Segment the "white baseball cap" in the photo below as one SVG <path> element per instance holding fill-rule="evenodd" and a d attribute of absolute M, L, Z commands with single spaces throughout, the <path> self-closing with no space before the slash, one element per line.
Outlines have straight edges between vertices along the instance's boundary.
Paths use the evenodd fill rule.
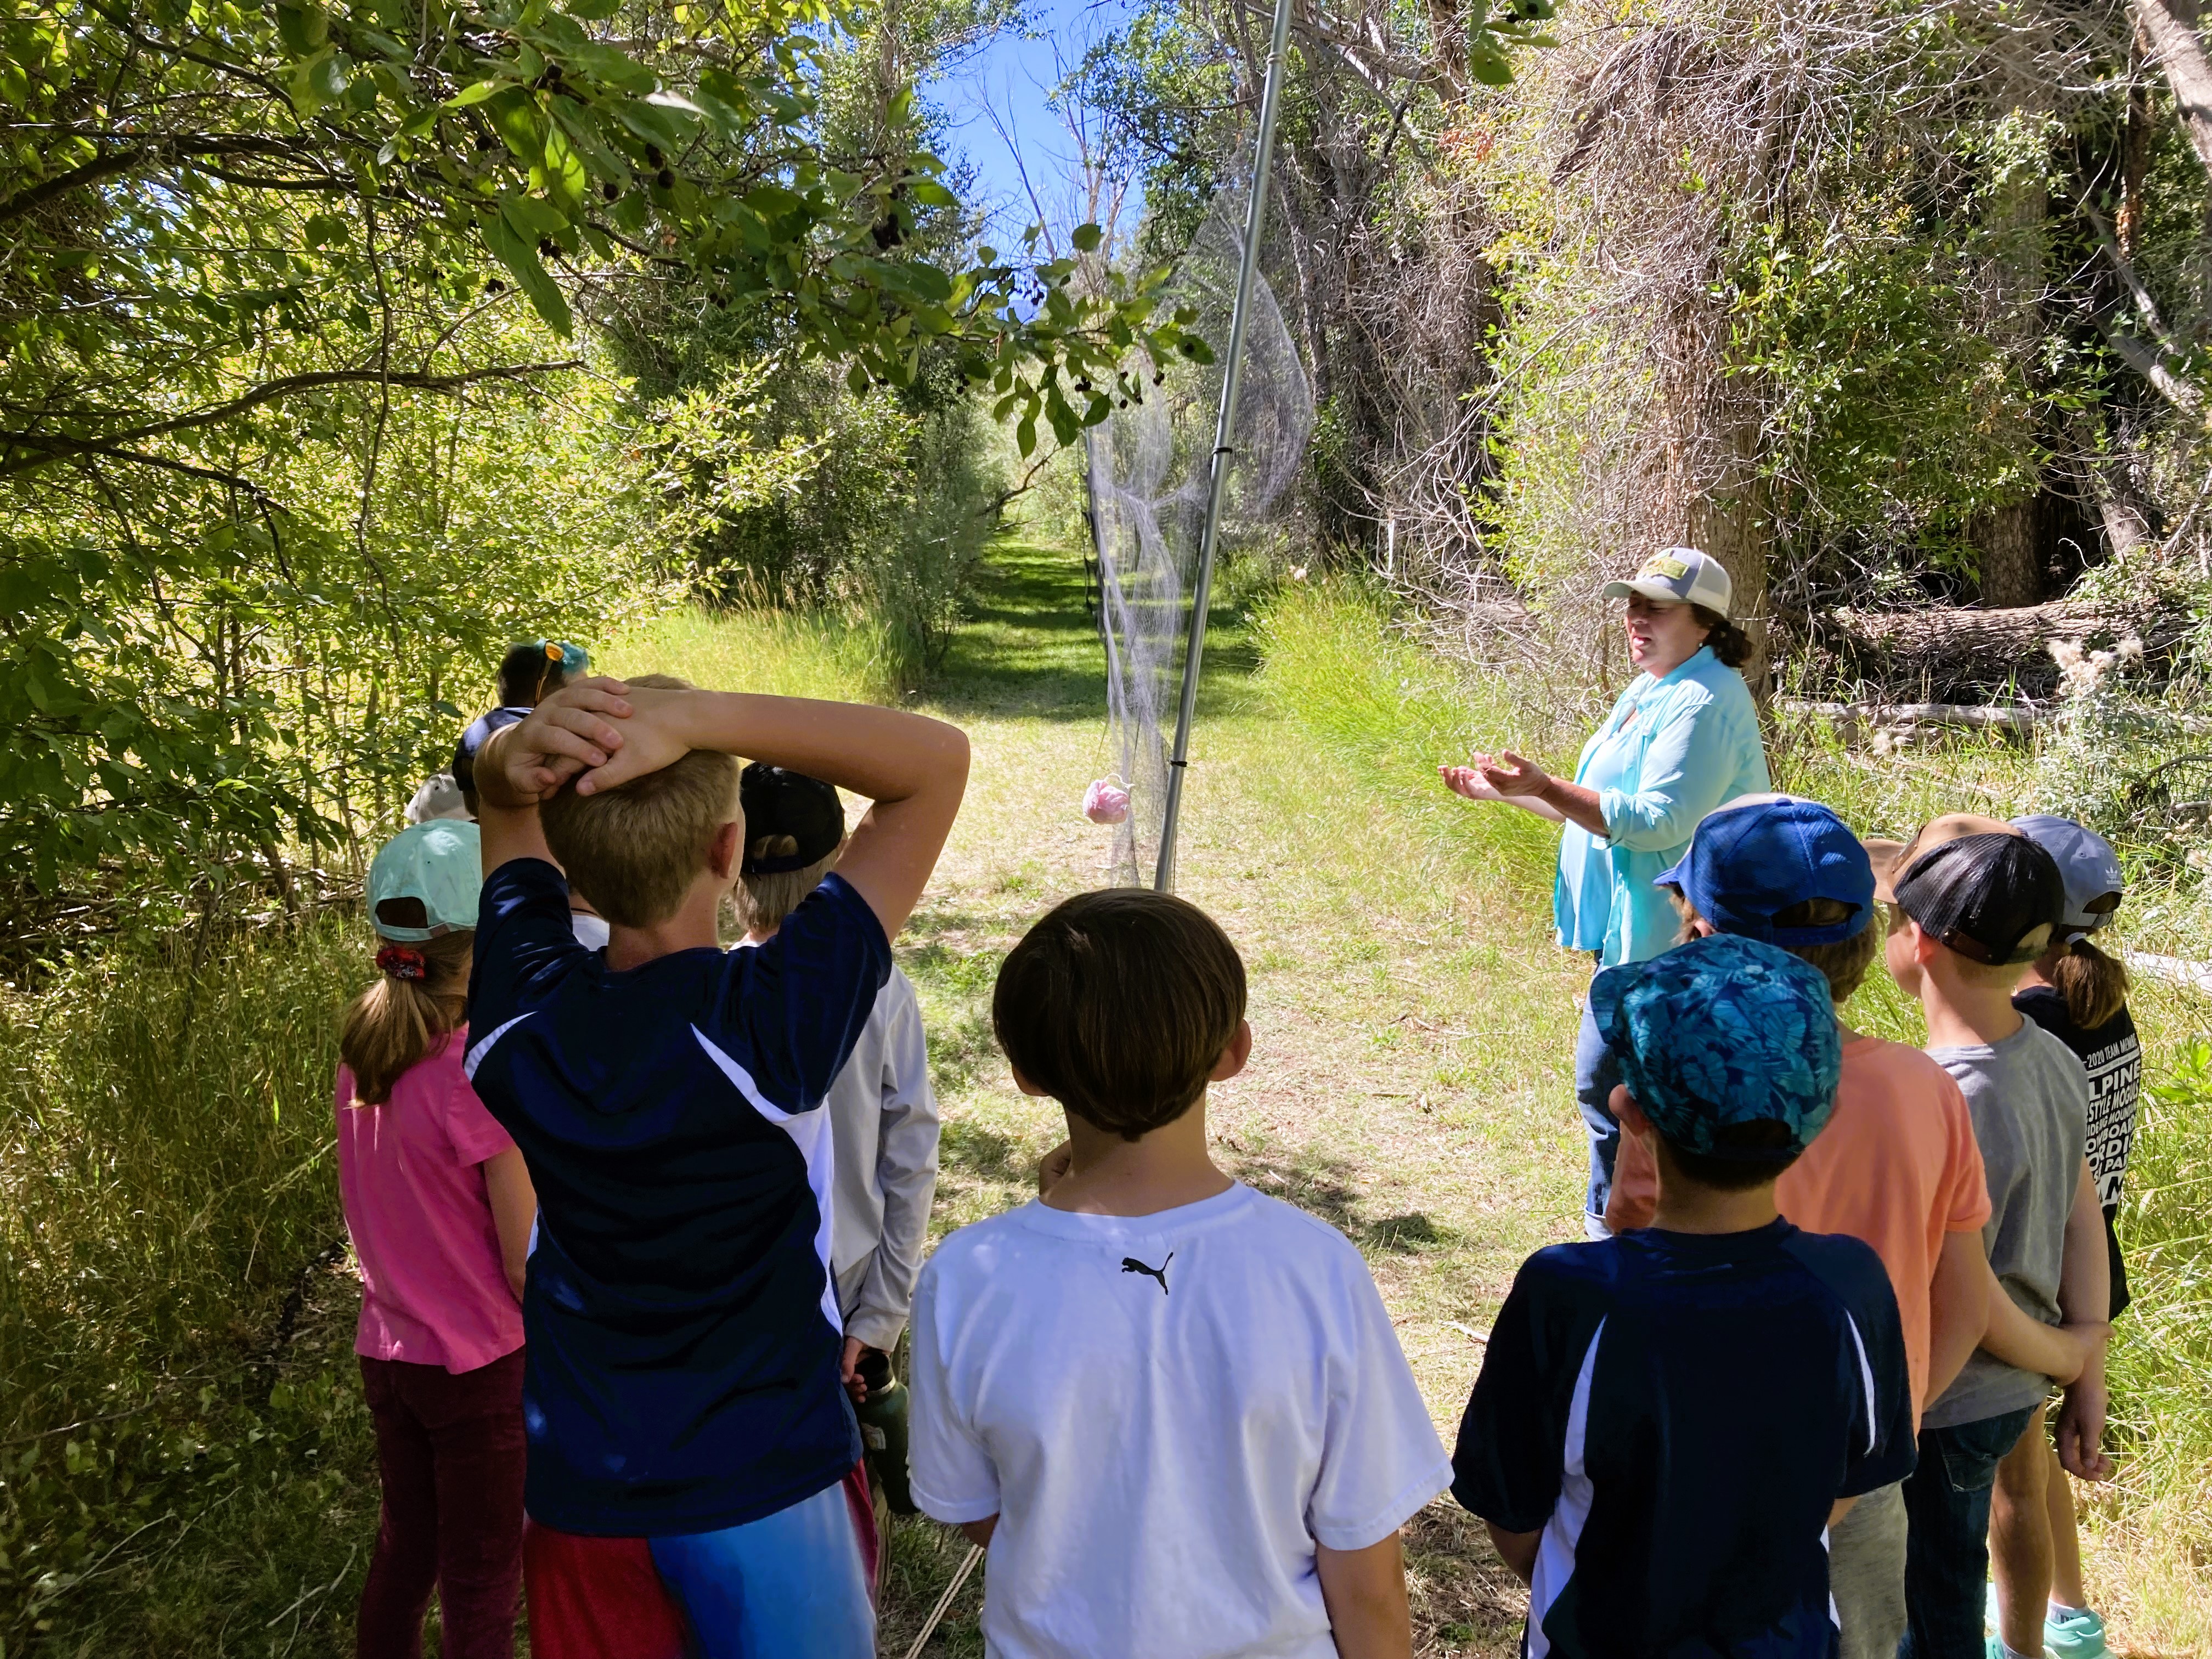
<path fill-rule="evenodd" d="M 1732 599 L 1732 581 L 1726 569 L 1709 555 L 1691 546 L 1664 548 L 1647 559 L 1632 580 L 1609 581 L 1601 591 L 1606 599 L 1622 599 L 1638 593 L 1657 603 L 1698 605 L 1727 617 Z"/>

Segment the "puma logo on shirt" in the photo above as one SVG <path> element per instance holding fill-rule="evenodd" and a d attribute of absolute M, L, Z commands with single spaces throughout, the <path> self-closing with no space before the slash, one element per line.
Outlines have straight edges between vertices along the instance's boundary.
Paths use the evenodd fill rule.
<path fill-rule="evenodd" d="M 1158 1268 L 1154 1268 L 1133 1257 L 1123 1257 L 1121 1269 L 1124 1273 L 1138 1273 L 1154 1278 L 1158 1283 L 1164 1295 L 1169 1292 L 1165 1274 L 1167 1267 L 1172 1261 L 1175 1253 L 1171 1251 Z"/>

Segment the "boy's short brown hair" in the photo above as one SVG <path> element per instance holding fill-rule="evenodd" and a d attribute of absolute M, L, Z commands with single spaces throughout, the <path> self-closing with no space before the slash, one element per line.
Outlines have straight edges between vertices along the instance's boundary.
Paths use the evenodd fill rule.
<path fill-rule="evenodd" d="M 1845 939 L 1831 944 L 1778 946 L 1820 970 L 1828 981 L 1832 1000 L 1840 1008 L 1862 986 L 1884 935 L 1870 917 L 1867 925 Z M 1771 918 L 1777 927 L 1803 928 L 1833 925 L 1847 919 L 1853 908 L 1837 899 L 1816 898 L 1787 907 Z M 1678 945 L 1698 937 L 1698 914 L 1677 885 L 1662 887 L 1681 922 L 1675 942 Z"/>
<path fill-rule="evenodd" d="M 1001 966 L 993 1000 L 993 1029 L 1007 1058 L 1026 1081 L 1094 1126 L 1133 1141 L 1182 1115 L 1202 1096 L 1211 1073 L 1235 1038 L 1246 1009 L 1246 975 L 1237 951 L 1216 922 L 1186 900 L 1144 890 L 1113 889 L 1076 896 L 1054 908 L 1023 938 Z"/>
<path fill-rule="evenodd" d="M 735 756 L 695 749 L 668 766 L 604 792 L 583 797 L 566 787 L 540 805 L 540 820 L 549 848 L 574 885 L 610 923 L 629 927 L 648 927 L 674 915 L 708 856 L 718 830 L 738 817 L 739 764 Z M 631 687 L 688 690 L 690 684 L 671 676 L 650 675 L 629 678 Z"/>

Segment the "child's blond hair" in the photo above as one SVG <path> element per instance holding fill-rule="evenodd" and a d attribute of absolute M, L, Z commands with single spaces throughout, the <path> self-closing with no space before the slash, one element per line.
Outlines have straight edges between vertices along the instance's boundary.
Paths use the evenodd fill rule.
<path fill-rule="evenodd" d="M 1869 919 L 1868 925 L 1842 941 L 1820 945 L 1778 946 L 1820 971 L 1828 981 L 1832 1002 L 1841 1008 L 1863 983 L 1882 936 Z M 1802 928 L 1833 926 L 1848 919 L 1854 907 L 1833 898 L 1815 898 L 1800 902 L 1777 913 L 1771 920 L 1778 927 Z M 1679 887 L 1670 884 L 1663 888 L 1682 923 L 1675 944 L 1685 944 L 1698 936 L 1696 923 L 1702 919 Z"/>
<path fill-rule="evenodd" d="M 836 865 L 844 848 L 841 845 L 812 864 L 795 871 L 742 874 L 731 893 L 732 914 L 740 929 L 750 934 L 772 933 Z M 746 858 L 756 860 L 788 857 L 798 851 L 798 839 L 787 834 L 752 838 L 745 848 Z"/>
<path fill-rule="evenodd" d="M 547 845 L 572 884 L 611 924 L 634 928 L 649 927 L 673 916 L 708 857 L 717 833 L 739 816 L 738 758 L 714 750 L 693 750 L 667 766 L 589 797 L 564 787 L 541 805 L 540 818 Z M 671 675 L 630 677 L 628 684 L 640 689 L 690 690 L 690 683 Z"/>

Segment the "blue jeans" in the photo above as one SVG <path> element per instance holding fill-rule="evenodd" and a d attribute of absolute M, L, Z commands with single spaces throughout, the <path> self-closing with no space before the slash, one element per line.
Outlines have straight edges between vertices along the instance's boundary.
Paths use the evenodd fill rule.
<path fill-rule="evenodd" d="M 1601 1220 L 1609 1194 L 1621 1130 L 1608 1105 L 1612 1091 L 1620 1081 L 1620 1066 L 1598 1030 L 1593 1013 L 1586 1003 L 1577 1036 L 1575 1060 L 1577 1100 L 1589 1137 L 1589 1171 L 1586 1204 L 1588 1214 Z"/>
<path fill-rule="evenodd" d="M 1903 1486 L 1908 1520 L 1905 1588 L 1907 1632 L 1898 1650 L 1899 1659 L 1981 1659 L 1984 1650 L 1984 1603 L 1989 1568 L 1987 1540 L 1992 1490 L 1997 1466 L 2019 1442 L 2034 1412 L 2032 1407 L 1975 1422 L 1922 1430 L 1918 1441 L 1918 1462 Z"/>

